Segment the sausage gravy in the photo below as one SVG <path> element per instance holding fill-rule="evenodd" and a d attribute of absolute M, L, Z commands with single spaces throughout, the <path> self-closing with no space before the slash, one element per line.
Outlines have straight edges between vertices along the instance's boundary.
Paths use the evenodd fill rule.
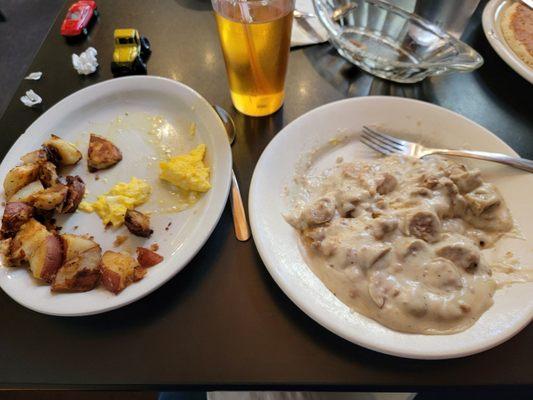
<path fill-rule="evenodd" d="M 480 249 L 491 248 L 502 235 L 513 228 L 513 220 L 505 203 L 495 186 L 483 181 L 479 171 L 439 157 L 428 157 L 422 160 L 403 156 L 391 156 L 374 160 L 339 164 L 314 178 L 306 180 L 307 199 L 296 205 L 284 218 L 298 231 L 311 269 L 338 298 L 354 310 L 394 330 L 405 332 L 429 334 L 448 334 L 466 330 L 492 305 L 496 284 Z"/>

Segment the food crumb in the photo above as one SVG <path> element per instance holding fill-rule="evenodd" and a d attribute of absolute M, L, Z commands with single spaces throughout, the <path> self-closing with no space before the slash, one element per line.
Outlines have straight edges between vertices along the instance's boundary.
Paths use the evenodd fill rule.
<path fill-rule="evenodd" d="M 344 160 L 342 156 L 338 156 L 340 157 L 337 157 L 336 162 L 338 164 L 342 163 Z"/>
<path fill-rule="evenodd" d="M 80 227 L 76 225 L 76 226 L 73 227 L 73 230 L 76 230 Z"/>
<path fill-rule="evenodd" d="M 159 250 L 159 245 L 156 243 L 154 243 L 150 245 L 150 250 L 154 251 L 154 252 Z"/>
<path fill-rule="evenodd" d="M 196 123 L 194 122 L 192 122 L 189 127 L 189 132 L 190 136 L 195 136 L 196 130 Z"/>
<path fill-rule="evenodd" d="M 165 228 L 165 231 L 168 231 L 172 223 L 173 222 L 169 222 Z"/>
<path fill-rule="evenodd" d="M 123 244 L 128 238 L 127 236 L 123 235 L 117 235 L 113 243 L 113 246 L 116 247 L 117 247 Z"/>
<path fill-rule="evenodd" d="M 100 179 L 99 175 L 95 175 L 95 181 L 98 181 Z"/>

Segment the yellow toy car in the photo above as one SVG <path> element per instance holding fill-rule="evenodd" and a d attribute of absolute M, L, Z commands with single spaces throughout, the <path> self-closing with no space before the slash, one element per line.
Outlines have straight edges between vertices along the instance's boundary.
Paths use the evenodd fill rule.
<path fill-rule="evenodd" d="M 139 32 L 135 29 L 116 29 L 114 32 L 114 41 L 115 45 L 111 67 L 113 75 L 146 74 L 147 71 L 146 62 L 151 52 L 150 44 L 147 38 L 139 35 Z"/>

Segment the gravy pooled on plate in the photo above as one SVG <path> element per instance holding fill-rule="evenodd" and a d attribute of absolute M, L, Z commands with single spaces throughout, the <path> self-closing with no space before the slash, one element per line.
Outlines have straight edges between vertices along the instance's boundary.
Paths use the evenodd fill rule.
<path fill-rule="evenodd" d="M 429 157 L 422 160 L 409 157 L 391 156 L 374 160 L 340 164 L 326 171 L 317 179 L 305 179 L 309 198 L 284 217 L 299 231 L 310 268 L 338 298 L 354 310 L 394 330 L 405 332 L 431 334 L 453 333 L 469 328 L 492 304 L 496 285 L 491 276 L 491 271 L 480 250 L 493 246 L 503 233 L 510 231 L 513 227 L 511 215 L 496 187 L 483 181 L 478 170 L 469 170 L 462 165 L 437 157 Z"/>

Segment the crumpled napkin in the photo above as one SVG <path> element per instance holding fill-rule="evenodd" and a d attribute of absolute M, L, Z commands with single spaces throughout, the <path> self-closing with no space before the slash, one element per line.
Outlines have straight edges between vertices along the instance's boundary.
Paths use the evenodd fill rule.
<path fill-rule="evenodd" d="M 38 72 L 32 72 L 23 79 L 27 80 L 40 80 L 43 75 L 44 74 L 40 71 L 36 71 Z"/>
<path fill-rule="evenodd" d="M 28 107 L 32 107 L 42 102 L 42 98 L 32 90 L 30 88 L 25 94 L 25 95 L 20 98 L 20 100 L 24 105 Z"/>
<path fill-rule="evenodd" d="M 306 18 L 303 20 L 300 18 L 293 18 L 293 22 L 291 38 L 291 47 L 301 46 L 322 43 L 328 40 L 328 35 L 326 29 L 319 20 L 317 16 L 313 18 Z M 312 0 L 296 0 L 295 5 L 295 9 L 302 12 L 316 14 Z"/>
<path fill-rule="evenodd" d="M 79 56 L 76 54 L 72 54 L 72 62 L 73 66 L 80 75 L 88 75 L 95 72 L 98 66 L 98 62 L 96 57 L 97 53 L 97 49 L 90 47 L 83 52 Z"/>

